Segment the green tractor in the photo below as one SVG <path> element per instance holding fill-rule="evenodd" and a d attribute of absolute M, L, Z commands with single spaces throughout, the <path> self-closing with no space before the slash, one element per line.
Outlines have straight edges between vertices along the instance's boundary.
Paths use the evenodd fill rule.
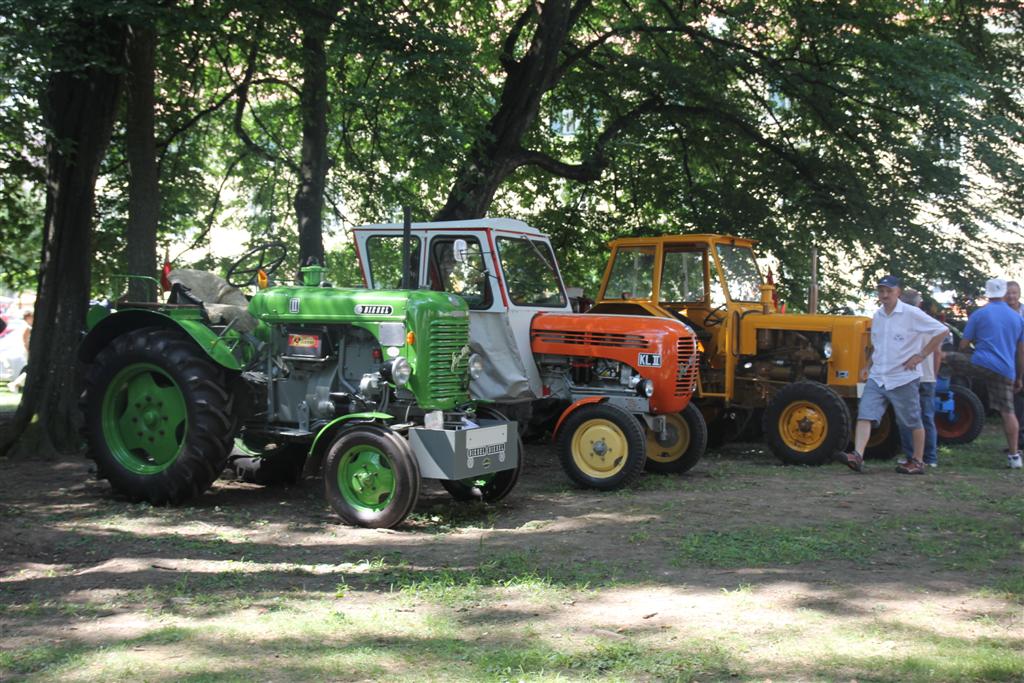
<path fill-rule="evenodd" d="M 438 479 L 455 499 L 500 500 L 518 481 L 521 460 L 516 425 L 493 409 L 475 406 L 468 394 L 469 379 L 483 371 L 482 360 L 469 351 L 469 313 L 463 299 L 440 292 L 407 290 L 375 291 L 334 287 L 324 281 L 324 269 L 316 264 L 301 269 L 302 285 L 272 285 L 270 279 L 285 261 L 285 247 L 278 243 L 254 248 L 233 265 L 225 279 L 197 271 L 171 271 L 171 293 L 165 303 L 120 303 L 115 310 L 94 307 L 78 355 L 88 366 L 82 403 L 90 457 L 96 462 L 97 474 L 128 499 L 159 505 L 179 503 L 205 492 L 230 462 L 249 480 L 292 478 L 322 471 L 326 498 L 345 523 L 367 527 L 396 527 L 410 514 L 418 498 L 421 478 Z M 248 300 L 238 288 L 253 284 L 261 288 Z"/>

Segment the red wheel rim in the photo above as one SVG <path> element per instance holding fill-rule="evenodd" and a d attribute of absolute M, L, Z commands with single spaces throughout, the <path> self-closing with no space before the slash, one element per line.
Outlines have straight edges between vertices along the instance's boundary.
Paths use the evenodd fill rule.
<path fill-rule="evenodd" d="M 935 420 L 937 435 L 942 438 L 948 439 L 961 437 L 967 433 L 974 421 L 975 417 L 972 406 L 966 401 L 961 400 L 957 394 L 953 394 L 954 409 L 957 419 L 951 422 L 945 414 L 936 414 Z"/>

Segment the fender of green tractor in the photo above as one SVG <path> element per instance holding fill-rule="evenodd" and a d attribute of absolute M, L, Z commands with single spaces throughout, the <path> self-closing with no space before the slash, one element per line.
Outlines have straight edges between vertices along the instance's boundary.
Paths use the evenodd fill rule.
<path fill-rule="evenodd" d="M 393 419 L 392 415 L 386 413 L 373 411 L 375 412 L 360 412 L 344 415 L 336 418 L 325 425 L 318 430 L 316 436 L 310 446 L 303 472 L 303 476 L 311 476 L 317 474 L 328 446 L 341 430 L 359 424 L 376 424 L 384 426 L 383 422 Z"/>
<path fill-rule="evenodd" d="M 87 334 L 80 344 L 78 354 L 81 361 L 85 363 L 92 363 L 98 353 L 118 336 L 135 329 L 158 327 L 183 330 L 216 363 L 227 369 L 237 371 L 242 368 L 224 339 L 220 337 L 200 320 L 175 318 L 160 312 L 145 310 L 123 310 L 103 318 Z"/>

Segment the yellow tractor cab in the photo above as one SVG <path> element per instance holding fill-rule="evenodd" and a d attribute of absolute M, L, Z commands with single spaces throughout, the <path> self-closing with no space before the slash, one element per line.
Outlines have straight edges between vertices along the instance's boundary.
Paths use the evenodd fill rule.
<path fill-rule="evenodd" d="M 796 464 L 822 464 L 848 445 L 856 402 L 864 387 L 859 382 L 860 371 L 867 363 L 870 340 L 870 318 L 859 316 L 780 313 L 774 299 L 774 285 L 766 282 L 755 259 L 754 240 L 719 234 L 692 234 L 655 237 L 622 238 L 610 241 L 611 253 L 592 313 L 642 314 L 679 320 L 690 326 L 700 341 L 702 352 L 696 400 L 718 440 L 763 433 L 773 452 L 785 462 Z M 889 454 L 897 441 L 889 420 L 877 431 L 869 447 L 873 455 Z"/>

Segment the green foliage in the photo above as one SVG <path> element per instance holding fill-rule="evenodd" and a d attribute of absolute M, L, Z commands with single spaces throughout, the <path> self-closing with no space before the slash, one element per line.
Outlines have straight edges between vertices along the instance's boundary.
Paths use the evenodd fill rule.
<path fill-rule="evenodd" d="M 568 281 L 594 294 L 610 237 L 677 232 L 725 232 L 761 239 L 764 253 L 779 259 L 783 299 L 802 301 L 808 283 L 810 247 L 819 248 L 825 303 L 842 303 L 884 271 L 898 271 L 916 286 L 938 285 L 972 295 L 990 264 L 1012 258 L 1008 245 L 990 239 L 997 231 L 1019 240 L 1024 165 L 1018 145 L 1024 134 L 1024 16 L 1018 8 L 991 13 L 988 2 L 921 3 L 893 0 L 867 5 L 834 0 L 763 3 L 741 0 L 680 6 L 657 2 L 612 3 L 588 3 L 560 52 L 564 64 L 521 142 L 526 149 L 563 164 L 604 164 L 596 182 L 571 181 L 537 165 L 522 165 L 504 180 L 488 213 L 522 218 L 551 233 Z M 0 10 L 0 229 L 2 278 L 21 287 L 33 281 L 45 192 L 38 92 L 47 69 L 92 58 L 51 49 L 81 13 L 100 11 L 157 26 L 157 126 L 162 210 L 158 242 L 175 257 L 191 245 L 209 253 L 191 265 L 219 266 L 231 255 L 210 253 L 209 229 L 235 228 L 248 244 L 274 238 L 296 243 L 295 198 L 301 149 L 301 29 L 309 21 L 323 21 L 324 2 L 216 2 L 173 6 L 162 3 L 1 1 Z M 337 233 L 357 223 L 393 220 L 404 203 L 423 221 L 443 206 L 469 150 L 490 135 L 488 127 L 508 74 L 501 61 L 502 48 L 526 4 L 396 2 L 346 2 L 330 27 L 326 45 L 330 82 L 326 229 Z M 95 238 L 97 289 L 123 268 L 127 170 L 120 127 L 102 168 Z M 328 263 L 339 284 L 359 282 L 349 246 Z M 534 17 L 511 47 L 517 59 L 529 44 Z"/>

